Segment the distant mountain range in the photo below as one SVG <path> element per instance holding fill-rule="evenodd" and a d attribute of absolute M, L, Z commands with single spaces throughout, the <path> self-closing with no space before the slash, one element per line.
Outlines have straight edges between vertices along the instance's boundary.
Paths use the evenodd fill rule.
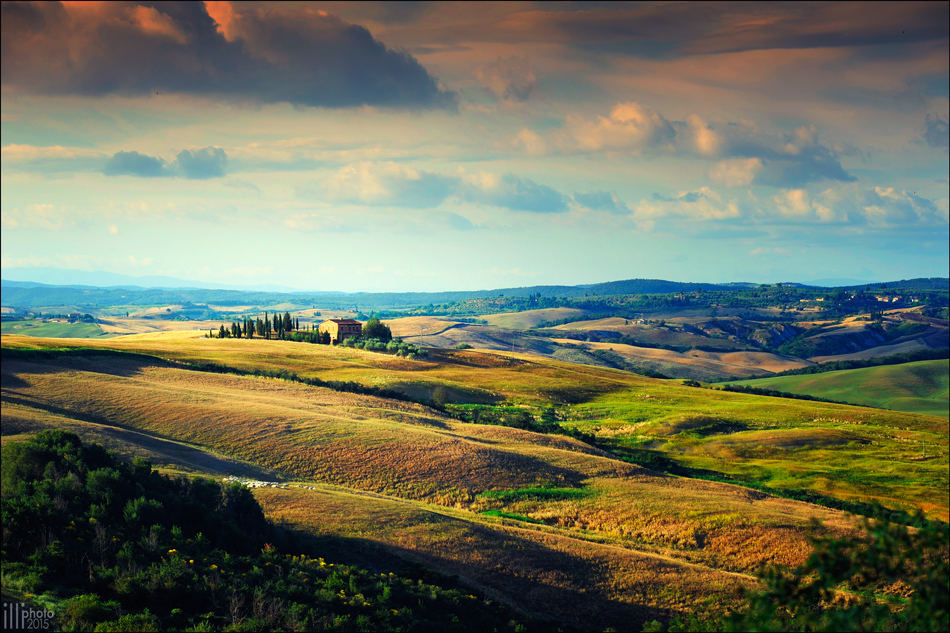
<path fill-rule="evenodd" d="M 3 285 L 13 287 L 33 287 L 39 284 L 53 286 L 81 288 L 115 288 L 133 290 L 148 288 L 189 289 L 216 289 L 267 292 L 280 292 L 284 293 L 299 292 L 299 289 L 281 285 L 269 284 L 247 285 L 234 285 L 186 280 L 165 276 L 144 276 L 138 277 L 102 271 L 85 271 L 38 267 L 10 269 L 4 272 Z"/>
<path fill-rule="evenodd" d="M 694 283 L 647 279 L 635 279 L 585 285 L 565 286 L 555 285 L 468 291 L 382 293 L 351 293 L 320 291 L 301 291 L 282 286 L 230 286 L 198 283 L 166 277 L 132 277 L 118 274 L 48 269 L 17 269 L 19 280 L 2 280 L 2 306 L 9 307 L 136 305 L 157 305 L 199 303 L 234 305 L 274 306 L 286 303 L 372 308 L 386 307 L 393 308 L 421 306 L 497 296 L 520 297 L 535 295 L 550 297 L 573 297 L 633 294 L 663 294 L 681 292 L 735 290 L 761 285 L 749 282 L 737 282 L 724 284 Z M 863 283 L 844 287 L 850 289 L 887 287 L 920 290 L 950 290 L 950 278 L 919 278 L 871 284 Z M 24 280 L 25 270 L 40 271 L 37 277 L 49 279 L 60 273 L 71 273 L 72 284 L 50 284 L 33 279 Z M 822 286 L 795 283 L 781 285 L 818 289 Z M 111 285 L 96 285 L 93 281 Z"/>

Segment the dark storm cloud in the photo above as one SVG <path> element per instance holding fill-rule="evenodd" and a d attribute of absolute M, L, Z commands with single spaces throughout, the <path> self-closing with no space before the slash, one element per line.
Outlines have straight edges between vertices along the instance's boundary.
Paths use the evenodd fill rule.
<path fill-rule="evenodd" d="M 905 45 L 948 38 L 947 24 L 950 19 L 950 4 L 943 2 L 904 2 L 860 3 L 844 2 L 827 4 L 817 3 L 759 4 L 749 6 L 746 14 L 733 17 L 720 28 L 691 43 L 688 48 L 696 52 L 724 52 L 772 48 L 828 48 L 877 46 L 890 44 Z"/>
<path fill-rule="evenodd" d="M 365 105 L 410 108 L 456 108 L 456 95 L 441 89 L 434 78 L 410 54 L 389 49 L 362 27 L 348 23 L 334 15 L 307 9 L 264 8 L 240 11 L 227 2 L 173 3 L 154 5 L 107 3 L 81 5 L 4 3 L 2 9 L 2 80 L 5 88 L 35 93 L 93 95 L 174 92 L 207 95 L 268 103 L 285 102 L 303 106 L 346 107 Z"/>
<path fill-rule="evenodd" d="M 554 39 L 574 44 L 586 50 L 617 53 L 649 58 L 675 55 L 676 50 L 693 53 L 716 53 L 763 49 L 860 47 L 890 44 L 904 45 L 947 39 L 947 24 L 950 19 L 950 5 L 944 2 L 834 3 L 725 3 L 646 3 L 638 5 L 613 4 L 561 11 L 541 5 L 541 10 L 511 14 L 496 23 L 499 32 L 508 35 L 517 29 L 526 40 Z"/>

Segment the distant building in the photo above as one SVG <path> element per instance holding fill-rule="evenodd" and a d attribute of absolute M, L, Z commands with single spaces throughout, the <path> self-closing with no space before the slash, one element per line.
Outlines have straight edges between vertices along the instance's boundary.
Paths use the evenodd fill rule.
<path fill-rule="evenodd" d="M 359 337 L 362 332 L 362 325 L 359 321 L 352 319 L 329 319 L 319 324 L 319 333 L 327 332 L 330 334 L 331 342 L 335 343 L 339 343 L 350 337 Z"/>

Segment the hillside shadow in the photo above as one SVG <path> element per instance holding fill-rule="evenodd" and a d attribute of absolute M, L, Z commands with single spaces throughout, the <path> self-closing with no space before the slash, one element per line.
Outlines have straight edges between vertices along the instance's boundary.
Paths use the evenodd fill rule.
<path fill-rule="evenodd" d="M 421 551 L 368 539 L 331 536 L 316 536 L 293 524 L 281 523 L 289 538 L 289 544 L 308 554 L 339 563 L 358 566 L 377 573 L 390 573 L 462 592 L 481 594 L 489 600 L 500 602 L 524 614 L 526 630 L 612 630 L 642 630 L 643 624 L 656 620 L 667 621 L 679 614 L 677 610 L 653 606 L 634 600 L 624 602 L 610 597 L 618 595 L 617 586 L 608 589 L 604 572 L 624 563 L 615 556 L 638 556 L 612 550 L 588 558 L 574 556 L 521 535 L 518 528 L 494 528 L 436 515 L 431 518 L 436 530 L 441 522 L 449 529 L 452 524 L 465 523 L 469 529 L 464 543 L 441 541 Z M 651 573 L 645 572 L 637 594 L 659 593 L 662 587 L 647 587 Z M 630 571 L 643 571 L 644 564 L 655 564 L 638 558 L 629 562 Z M 658 561 L 658 565 L 673 567 L 673 563 Z"/>
<path fill-rule="evenodd" d="M 50 374 L 68 371 L 82 371 L 105 374 L 122 377 L 134 377 L 149 367 L 167 367 L 171 364 L 161 359 L 145 355 L 103 350 L 21 350 L 5 348 L 2 352 L 3 374 Z"/>

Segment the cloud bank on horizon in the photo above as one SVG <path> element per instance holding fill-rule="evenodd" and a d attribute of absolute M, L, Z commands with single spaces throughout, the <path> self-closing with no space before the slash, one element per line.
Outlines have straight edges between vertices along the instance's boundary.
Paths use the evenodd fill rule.
<path fill-rule="evenodd" d="M 947 275 L 950 148 L 950 7 L 947 3 L 803 4 L 741 3 L 323 3 L 206 2 L 4 2 L 2 6 L 2 268 L 41 266 L 172 276 L 230 283 L 270 283 L 276 269 L 298 279 L 291 286 L 359 290 L 426 290 L 655 277 L 710 281 L 904 278 Z"/>

